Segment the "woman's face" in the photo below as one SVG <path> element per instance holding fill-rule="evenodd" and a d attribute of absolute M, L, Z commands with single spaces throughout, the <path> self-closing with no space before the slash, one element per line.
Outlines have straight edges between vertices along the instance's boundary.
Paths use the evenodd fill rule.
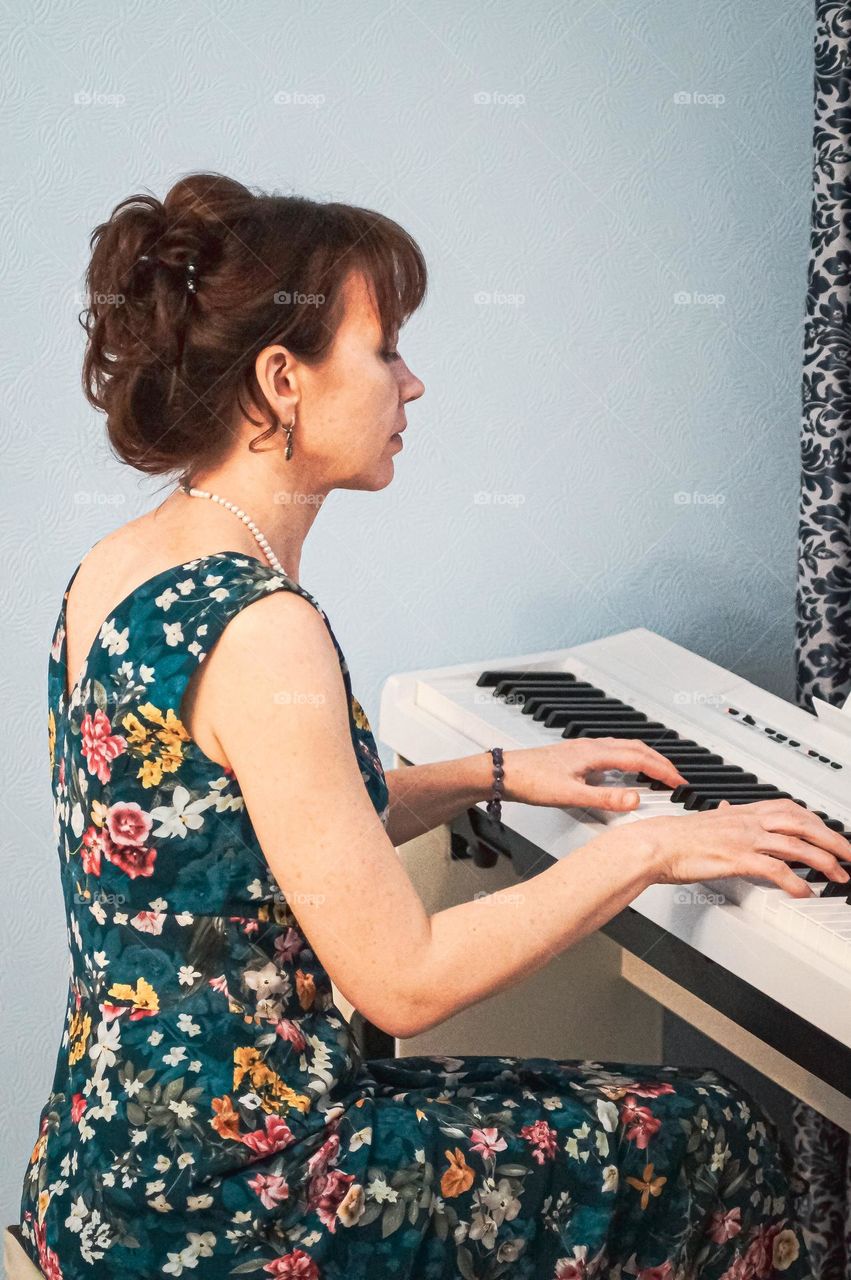
<path fill-rule="evenodd" d="M 277 370 L 273 386 L 280 397 L 281 420 L 285 423 L 292 421 L 294 395 L 296 424 L 293 434 L 293 461 L 299 456 L 299 484 L 315 492 L 326 492 L 334 488 L 378 490 L 390 483 L 394 474 L 393 460 L 403 446 L 397 434 L 406 425 L 405 404 L 423 395 L 425 384 L 410 371 L 401 355 L 383 344 L 380 323 L 363 274 L 352 271 L 344 284 L 344 315 L 332 346 L 320 364 L 312 367 L 289 356 Z M 279 346 L 266 351 L 283 351 Z"/>

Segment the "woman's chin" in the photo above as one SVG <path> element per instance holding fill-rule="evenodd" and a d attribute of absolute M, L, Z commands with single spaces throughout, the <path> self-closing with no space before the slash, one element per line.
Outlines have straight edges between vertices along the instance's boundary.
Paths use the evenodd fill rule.
<path fill-rule="evenodd" d="M 367 491 L 379 491 L 391 483 L 395 476 L 394 456 L 392 450 L 388 450 L 376 463 L 371 471 L 358 474 L 338 483 L 334 487 L 344 489 Z"/>

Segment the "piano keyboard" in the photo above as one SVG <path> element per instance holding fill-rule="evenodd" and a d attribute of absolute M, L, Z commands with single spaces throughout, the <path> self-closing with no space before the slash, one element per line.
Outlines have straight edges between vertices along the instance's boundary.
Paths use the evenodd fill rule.
<path fill-rule="evenodd" d="M 734 804 L 784 796 L 819 814 L 828 826 L 851 839 L 851 714 L 846 731 L 836 715 L 827 722 L 646 629 L 639 628 L 570 648 L 394 675 L 383 685 L 378 737 L 412 764 L 449 759 L 499 744 L 509 750 L 570 738 L 613 737 L 642 740 L 673 761 L 689 785 L 672 790 L 644 775 L 623 775 L 623 782 L 640 793 L 640 806 L 627 813 L 571 808 L 548 808 L 502 802 L 503 824 L 542 851 L 541 867 L 612 827 L 662 815 L 689 820 L 691 813 L 717 807 L 723 798 Z M 794 868 L 812 889 L 812 897 L 796 898 L 763 879 L 734 877 L 690 885 L 652 885 L 633 901 L 631 908 L 847 1047 L 851 1047 L 851 882 L 839 884 L 807 865 Z M 601 782 L 620 780 L 620 775 L 601 775 Z"/>
<path fill-rule="evenodd" d="M 639 793 L 642 816 L 671 814 L 680 811 L 706 811 L 717 808 L 723 799 L 734 805 L 774 799 L 791 799 L 807 809 L 806 802 L 683 735 L 572 672 L 486 670 L 479 676 L 476 687 L 491 688 L 493 696 L 566 739 L 591 739 L 612 736 L 645 743 L 673 762 L 688 784 L 673 788 L 645 774 L 630 775 L 631 787 Z M 813 899 L 796 899 L 769 881 L 738 877 L 711 880 L 712 889 L 748 912 L 767 918 L 774 927 L 792 934 L 851 970 L 851 881 L 840 883 L 808 864 L 789 864 L 810 887 Z M 821 810 L 815 811 L 828 827 L 851 840 L 841 820 Z M 837 764 L 812 747 L 808 752 L 823 763 Z M 801 744 L 789 735 L 781 736 L 791 749 Z M 839 863 L 851 875 L 851 861 L 842 858 Z M 754 723 L 754 717 L 746 714 L 745 723 Z"/>

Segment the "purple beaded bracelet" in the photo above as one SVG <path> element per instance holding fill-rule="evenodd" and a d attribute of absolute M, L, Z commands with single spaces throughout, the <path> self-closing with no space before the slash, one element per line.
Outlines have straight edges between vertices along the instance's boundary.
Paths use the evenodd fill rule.
<path fill-rule="evenodd" d="M 494 772 L 493 793 L 486 806 L 488 814 L 498 822 L 501 822 L 501 801 L 504 794 L 504 781 L 503 750 L 500 746 L 487 749 L 492 756 Z"/>

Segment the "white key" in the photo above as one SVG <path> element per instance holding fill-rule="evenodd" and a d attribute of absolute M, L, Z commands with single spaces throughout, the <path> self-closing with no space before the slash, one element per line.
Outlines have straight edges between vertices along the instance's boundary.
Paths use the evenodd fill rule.
<path fill-rule="evenodd" d="M 851 927 L 845 926 L 838 929 L 824 930 L 823 935 L 819 940 L 818 945 L 821 954 L 851 970 Z"/>
<path fill-rule="evenodd" d="M 728 902 L 736 904 L 749 913 L 760 917 L 765 914 L 768 900 L 774 895 L 783 898 L 790 897 L 785 892 L 776 888 L 771 882 L 753 877 L 725 877 L 720 879 L 706 882 L 709 888 L 724 895 Z"/>
<path fill-rule="evenodd" d="M 812 899 L 808 901 L 792 901 L 778 913 L 784 929 L 809 945 L 814 945 L 821 927 L 833 925 L 838 928 L 851 922 L 851 909 L 840 901 L 840 905 L 837 909 L 837 900 Z"/>

